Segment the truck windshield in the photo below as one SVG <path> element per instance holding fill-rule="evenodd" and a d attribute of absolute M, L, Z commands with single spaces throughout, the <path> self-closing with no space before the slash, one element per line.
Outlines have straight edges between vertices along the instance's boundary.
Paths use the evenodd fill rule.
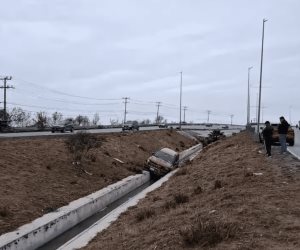
<path fill-rule="evenodd" d="M 172 164 L 174 163 L 175 157 L 176 156 L 173 156 L 161 151 L 157 151 L 154 155 L 156 157 Z"/>

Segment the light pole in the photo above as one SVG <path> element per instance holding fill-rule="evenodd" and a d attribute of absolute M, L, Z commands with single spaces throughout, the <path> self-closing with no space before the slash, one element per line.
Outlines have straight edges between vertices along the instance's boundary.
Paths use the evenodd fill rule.
<path fill-rule="evenodd" d="M 179 128 L 181 131 L 181 127 L 182 119 L 181 117 L 182 113 L 182 70 L 180 73 L 180 115 L 179 124 Z"/>
<path fill-rule="evenodd" d="M 264 41 L 264 32 L 265 22 L 268 20 L 264 19 L 263 20 L 262 40 L 261 55 L 260 75 L 260 80 L 259 91 L 259 95 L 258 112 L 257 128 L 257 132 L 259 136 L 260 117 L 261 101 L 261 95 L 262 81 L 262 77 L 263 61 L 263 57 Z"/>
<path fill-rule="evenodd" d="M 292 124 L 292 113 L 291 115 L 292 111 L 292 107 L 290 104 L 289 109 L 289 120 L 291 126 Z"/>
<path fill-rule="evenodd" d="M 249 127 L 250 121 L 250 70 L 254 67 L 250 66 L 252 67 L 248 67 L 248 91 L 247 106 L 247 124 Z"/>

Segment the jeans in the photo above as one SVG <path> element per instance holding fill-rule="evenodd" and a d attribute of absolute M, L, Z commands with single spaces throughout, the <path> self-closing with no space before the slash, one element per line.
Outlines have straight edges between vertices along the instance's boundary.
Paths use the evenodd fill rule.
<path fill-rule="evenodd" d="M 271 151 L 272 139 L 266 139 L 265 137 L 265 141 L 263 142 L 265 142 L 265 146 L 267 153 L 268 156 L 271 156 Z"/>
<path fill-rule="evenodd" d="M 286 134 L 279 134 L 279 139 L 281 147 L 281 153 L 285 152 L 287 151 L 286 138 Z"/>

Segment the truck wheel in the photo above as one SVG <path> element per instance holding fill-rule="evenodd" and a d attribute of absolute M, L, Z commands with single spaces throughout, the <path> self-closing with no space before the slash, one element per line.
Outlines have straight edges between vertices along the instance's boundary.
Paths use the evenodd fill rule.
<path fill-rule="evenodd" d="M 73 133 L 74 131 L 73 127 L 72 129 L 71 127 L 70 132 Z"/>
<path fill-rule="evenodd" d="M 65 129 L 63 129 L 62 128 L 61 133 L 64 133 L 65 131 Z"/>
<path fill-rule="evenodd" d="M 56 131 L 53 130 L 50 132 L 54 133 Z"/>

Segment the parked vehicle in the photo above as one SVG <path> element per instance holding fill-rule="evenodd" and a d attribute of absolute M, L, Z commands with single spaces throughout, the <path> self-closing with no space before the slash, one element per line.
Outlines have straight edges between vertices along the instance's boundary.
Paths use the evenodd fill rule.
<path fill-rule="evenodd" d="M 286 140 L 289 145 L 290 146 L 294 146 L 295 135 L 294 130 L 291 126 L 290 126 L 288 130 L 287 137 L 287 139 Z M 279 142 L 278 125 L 279 124 L 272 124 L 273 130 L 272 141 L 273 143 L 277 143 Z"/>
<path fill-rule="evenodd" d="M 73 132 L 74 131 L 74 127 L 73 124 L 69 123 L 61 123 L 63 124 L 54 125 L 51 127 L 51 131 L 52 133 L 56 132 L 60 132 L 63 133 L 67 131 Z"/>
<path fill-rule="evenodd" d="M 149 157 L 146 163 L 146 169 L 149 170 L 152 177 L 160 177 L 166 174 L 172 170 L 178 167 L 179 163 L 179 153 L 178 153 L 171 149 L 167 148 L 163 148 L 153 153 L 154 154 L 150 157 Z"/>
<path fill-rule="evenodd" d="M 287 136 L 286 140 L 289 145 L 290 146 L 294 146 L 295 136 L 294 129 L 290 126 L 288 130 Z M 274 123 L 270 125 L 273 127 L 272 142 L 274 144 L 279 143 L 278 125 Z M 261 141 L 262 143 L 263 139 L 262 133 L 263 127 L 260 127 L 260 135 Z"/>
<path fill-rule="evenodd" d="M 126 131 L 127 130 L 132 131 L 136 130 L 137 132 L 139 129 L 139 125 L 137 121 L 132 121 L 134 122 L 128 122 L 124 124 L 123 123 L 122 130 L 122 131 Z"/>

